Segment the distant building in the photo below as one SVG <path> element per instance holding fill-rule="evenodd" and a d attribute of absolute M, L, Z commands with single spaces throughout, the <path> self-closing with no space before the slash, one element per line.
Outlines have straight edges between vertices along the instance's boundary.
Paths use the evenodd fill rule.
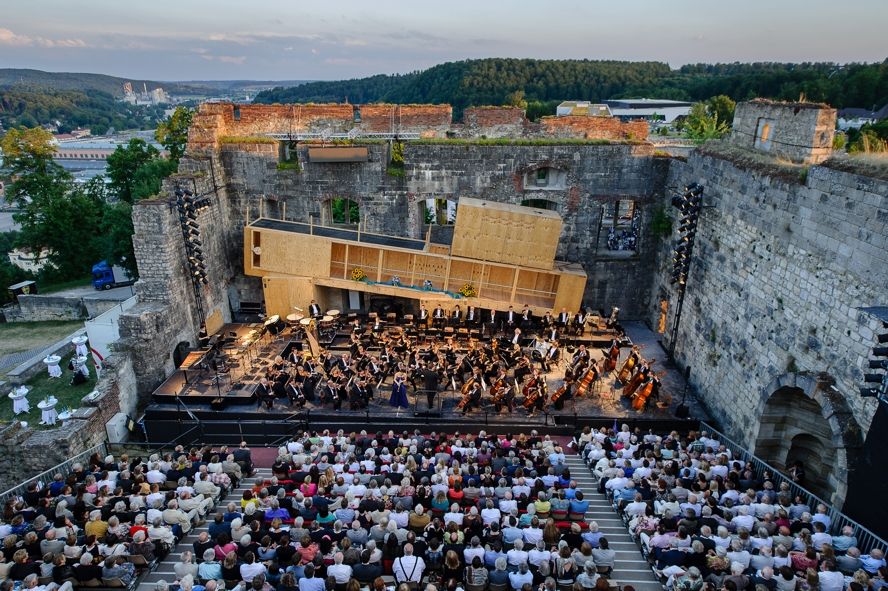
<path fill-rule="evenodd" d="M 143 87 L 142 92 L 134 92 L 131 82 L 126 82 L 123 86 L 124 96 L 122 101 L 135 105 L 156 105 L 169 104 L 172 102 L 168 94 L 160 87 L 149 91 L 146 84 L 143 83 Z"/>
<path fill-rule="evenodd" d="M 839 130 L 846 131 L 849 129 L 859 129 L 864 125 L 869 124 L 873 124 L 888 117 L 888 104 L 887 104 L 877 111 L 859 108 L 847 108 L 838 110 L 837 126 Z"/>
<path fill-rule="evenodd" d="M 10 251 L 7 255 L 11 264 L 23 270 L 36 274 L 48 263 L 48 258 L 51 254 L 50 250 L 42 249 L 38 254 L 26 247 L 21 247 Z"/>
<path fill-rule="evenodd" d="M 680 117 L 686 117 L 692 107 L 692 102 L 651 99 L 617 99 L 604 101 L 609 108 L 612 115 L 624 121 L 635 120 L 659 121 L 667 124 L 671 124 Z"/>
<path fill-rule="evenodd" d="M 117 134 L 112 136 L 89 136 L 77 138 L 70 134 L 62 134 L 54 136 L 57 144 L 55 158 L 57 160 L 104 160 L 115 151 L 117 147 L 124 146 L 132 139 L 137 138 L 142 139 L 159 150 L 165 155 L 163 147 L 153 139 L 153 131 Z"/>
<path fill-rule="evenodd" d="M 610 117 L 613 115 L 607 105 L 603 104 L 597 104 L 586 101 L 565 101 L 558 105 L 556 112 L 556 116 L 587 116 Z"/>

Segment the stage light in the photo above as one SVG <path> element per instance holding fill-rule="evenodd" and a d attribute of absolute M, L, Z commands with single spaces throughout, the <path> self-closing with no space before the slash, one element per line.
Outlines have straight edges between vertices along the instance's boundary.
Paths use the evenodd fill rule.
<path fill-rule="evenodd" d="M 874 347 L 872 351 L 873 355 L 873 356 L 880 357 L 888 357 L 888 347 Z"/>
<path fill-rule="evenodd" d="M 882 359 L 877 360 L 869 360 L 869 369 L 888 369 L 888 360 Z"/>
<path fill-rule="evenodd" d="M 876 388 L 870 388 L 860 387 L 859 392 L 862 397 L 867 397 L 880 398 L 880 389 Z"/>
<path fill-rule="evenodd" d="M 864 374 L 864 383 L 876 383 L 881 384 L 885 376 L 882 374 Z"/>
<path fill-rule="evenodd" d="M 877 341 L 879 344 L 883 344 L 888 343 L 888 333 L 882 333 L 877 336 Z"/>
<path fill-rule="evenodd" d="M 672 197 L 671 202 L 674 207 L 681 209 L 686 205 L 686 199 L 682 196 L 676 195 Z"/>

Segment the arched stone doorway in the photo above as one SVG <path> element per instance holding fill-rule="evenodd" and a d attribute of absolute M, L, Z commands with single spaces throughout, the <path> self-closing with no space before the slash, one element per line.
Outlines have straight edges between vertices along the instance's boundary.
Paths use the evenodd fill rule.
<path fill-rule="evenodd" d="M 860 430 L 842 396 L 832 386 L 832 380 L 828 375 L 798 374 L 787 374 L 773 381 L 762 394 L 758 412 L 758 430 L 753 451 L 758 456 L 778 469 L 786 470 L 797 460 L 804 464 L 805 474 L 804 487 L 840 508 L 847 493 L 848 460 L 853 457 L 860 445 Z"/>

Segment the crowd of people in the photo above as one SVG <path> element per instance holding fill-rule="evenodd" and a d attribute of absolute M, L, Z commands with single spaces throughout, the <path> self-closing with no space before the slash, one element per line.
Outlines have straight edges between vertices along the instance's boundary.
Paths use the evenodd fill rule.
<path fill-rule="evenodd" d="M 793 494 L 791 485 L 767 472 L 758 475 L 752 465 L 734 459 L 730 450 L 703 430 L 682 436 L 675 432 L 664 435 L 634 431 L 624 424 L 620 431 L 586 429 L 578 438 L 579 450 L 599 480 L 599 490 L 606 493 L 641 544 L 648 559 L 677 591 L 875 591 L 888 585 L 888 572 L 883 549 L 873 548 L 862 554 L 852 526 L 835 527 L 825 505 L 808 506 L 804 497 Z"/>
<path fill-rule="evenodd" d="M 69 474 L 57 473 L 46 486 L 31 482 L 22 495 L 11 498 L 4 504 L 0 528 L 2 561 L 0 565 L 0 591 L 22 588 L 40 591 L 69 590 L 74 587 L 129 586 L 135 581 L 138 571 L 149 568 L 197 524 L 201 523 L 215 508 L 216 503 L 253 470 L 250 450 L 243 445 L 237 449 L 203 449 L 131 458 L 127 455 L 101 457 L 94 455 L 86 462 L 73 464 Z"/>
<path fill-rule="evenodd" d="M 249 449 L 193 449 L 143 458 L 93 458 L 41 488 L 32 484 L 25 494 L 6 503 L 1 528 L 4 563 L 0 570 L 7 584 L 45 590 L 114 583 L 130 586 L 140 566 L 149 566 L 175 546 L 182 556 L 175 566 L 175 581 L 158 583 L 158 590 L 351 591 L 399 586 L 407 588 L 525 591 L 538 588 L 607 591 L 614 555 L 595 524 L 584 521 L 588 505 L 566 465 L 564 452 L 557 442 L 537 434 L 508 436 L 417 433 L 305 433 L 281 448 L 270 478 L 251 478 L 252 464 Z M 193 543 L 180 541 L 198 524 L 208 524 Z M 247 488 L 236 502 L 219 502 L 238 486 Z"/>

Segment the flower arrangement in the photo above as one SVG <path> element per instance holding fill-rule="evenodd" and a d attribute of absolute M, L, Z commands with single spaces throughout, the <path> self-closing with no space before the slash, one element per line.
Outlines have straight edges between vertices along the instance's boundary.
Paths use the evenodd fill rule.
<path fill-rule="evenodd" d="M 355 281 L 361 281 L 366 280 L 367 276 L 364 270 L 359 267 L 355 267 L 351 273 L 351 279 Z"/>
<path fill-rule="evenodd" d="M 462 296 L 467 298 L 472 297 L 476 297 L 477 293 L 474 287 L 470 284 L 466 282 L 460 289 L 458 293 Z"/>
<path fill-rule="evenodd" d="M 391 285 L 393 286 L 400 287 L 401 285 L 401 278 L 398 276 L 392 276 L 391 281 Z"/>
<path fill-rule="evenodd" d="M 426 279 L 423 283 L 423 286 L 425 290 L 429 291 L 433 289 L 433 285 L 431 280 Z"/>

